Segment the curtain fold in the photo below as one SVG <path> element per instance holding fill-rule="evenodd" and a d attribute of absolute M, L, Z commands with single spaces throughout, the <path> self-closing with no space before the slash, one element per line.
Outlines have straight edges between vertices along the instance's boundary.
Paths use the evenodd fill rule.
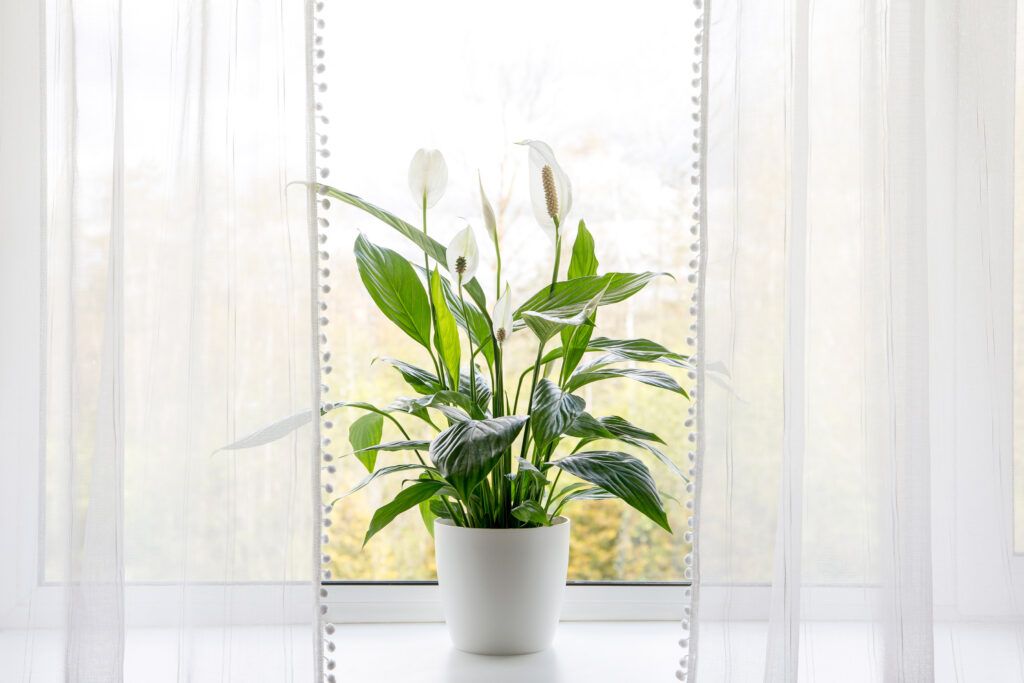
<path fill-rule="evenodd" d="M 45 11 L 46 173 L 44 391 L 44 421 L 41 452 L 4 452 L 4 472 L 23 493 L 2 543 L 17 561 L 0 565 L 0 579 L 17 589 L 0 603 L 0 681 L 309 681 L 319 669 L 317 606 L 319 529 L 318 446 L 313 426 L 257 448 L 235 451 L 223 447 L 288 415 L 316 408 L 315 301 L 311 271 L 311 135 L 308 117 L 310 28 L 305 3 L 124 2 L 117 0 L 50 0 Z"/>
<path fill-rule="evenodd" d="M 707 230 L 702 359 L 706 381 L 698 522 L 699 572 L 689 667 L 693 681 L 1024 681 L 1024 565 L 1014 546 L 1014 315 L 1013 282 L 1015 73 L 1017 21 L 1014 3 L 905 0 L 782 1 L 767 3 L 713 2 L 708 64 Z"/>

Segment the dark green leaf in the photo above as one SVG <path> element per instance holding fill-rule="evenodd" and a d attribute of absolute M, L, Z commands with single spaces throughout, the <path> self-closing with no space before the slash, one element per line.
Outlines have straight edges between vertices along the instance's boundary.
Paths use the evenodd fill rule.
<path fill-rule="evenodd" d="M 618 416 L 602 417 L 600 421 L 607 429 L 617 436 L 628 436 L 637 439 L 657 442 L 665 445 L 665 441 L 652 432 L 643 429 Z"/>
<path fill-rule="evenodd" d="M 468 500 L 474 488 L 488 475 L 502 455 L 511 445 L 521 430 L 527 418 L 518 416 L 508 416 L 483 420 L 472 420 L 456 423 L 436 437 L 431 446 L 430 453 L 433 463 L 464 500 Z"/>
<path fill-rule="evenodd" d="M 422 369 L 399 360 L 385 357 L 380 359 L 395 368 L 402 376 L 412 389 L 421 394 L 434 394 L 442 389 L 437 378 L 434 374 Z"/>
<path fill-rule="evenodd" d="M 595 254 L 595 246 L 593 238 L 586 226 L 584 221 L 580 219 L 567 274 L 567 278 L 570 280 L 582 277 L 596 275 L 599 264 Z"/>
<path fill-rule="evenodd" d="M 517 519 L 528 524 L 533 524 L 541 526 L 550 526 L 550 521 L 543 507 L 536 500 L 528 500 L 512 509 L 512 515 Z"/>
<path fill-rule="evenodd" d="M 443 294 L 440 273 L 436 267 L 430 275 L 430 288 L 435 310 L 436 324 L 434 343 L 449 377 L 454 381 L 457 391 L 460 372 L 461 354 L 461 343 L 459 337 L 457 324 Z"/>
<path fill-rule="evenodd" d="M 509 473 L 507 476 L 513 481 L 517 481 L 523 486 L 535 486 L 537 490 L 543 490 L 547 485 L 547 478 L 544 473 L 530 462 L 520 457 L 518 460 L 518 469 L 516 473 Z"/>
<path fill-rule="evenodd" d="M 629 378 L 647 385 L 671 391 L 688 398 L 688 394 L 673 377 L 663 372 L 654 370 L 627 368 L 603 368 L 591 371 L 577 371 L 570 379 L 566 386 L 567 390 L 572 391 L 591 383 L 602 380 L 614 378 Z"/>
<path fill-rule="evenodd" d="M 473 403 L 474 407 L 473 416 L 476 418 L 481 419 L 487 415 L 492 393 L 486 377 L 480 372 L 479 368 L 474 368 L 476 376 L 475 381 L 475 395 L 471 395 L 472 386 L 469 380 L 468 368 L 462 375 L 460 393 Z"/>
<path fill-rule="evenodd" d="M 565 431 L 566 434 L 573 437 L 592 440 L 604 438 L 609 439 L 615 438 L 615 434 L 608 429 L 602 422 L 598 420 L 588 413 L 582 412 Z"/>
<path fill-rule="evenodd" d="M 397 252 L 374 245 L 361 234 L 355 242 L 355 256 L 361 279 L 365 287 L 381 312 L 412 338 L 425 347 L 429 349 L 431 322 L 427 295 L 411 264 Z"/>
<path fill-rule="evenodd" d="M 432 515 L 437 518 L 452 519 L 449 509 L 441 499 L 435 497 L 429 500 L 428 504 Z"/>
<path fill-rule="evenodd" d="M 531 414 L 531 428 L 533 436 L 539 447 L 543 448 L 553 439 L 562 435 L 582 413 L 585 407 L 584 399 L 561 390 L 558 385 L 546 379 L 542 379 L 538 384 L 534 393 Z"/>
<path fill-rule="evenodd" d="M 381 439 L 383 427 L 383 416 L 375 412 L 370 412 L 360 417 L 351 424 L 348 434 L 349 441 L 357 458 L 369 472 L 373 472 L 376 460 L 377 446 Z"/>
<path fill-rule="evenodd" d="M 680 468 L 662 451 L 647 441 L 653 441 L 664 444 L 665 443 L 658 435 L 635 426 L 623 418 L 616 416 L 605 417 L 598 420 L 584 412 L 568 430 L 566 434 L 582 439 L 574 449 L 578 451 L 588 444 L 596 440 L 605 439 L 615 440 L 647 450 L 672 470 L 677 475 L 685 480 L 689 481 Z"/>
<path fill-rule="evenodd" d="M 438 490 L 444 486 L 444 482 L 432 480 L 420 480 L 403 489 L 393 500 L 375 511 L 363 541 L 364 546 L 373 536 L 385 527 L 400 514 L 426 500 L 430 499 Z"/>
<path fill-rule="evenodd" d="M 550 288 L 546 286 L 520 306 L 514 316 L 518 322 L 515 329 L 521 328 L 525 323 L 519 320 L 526 311 L 544 313 L 559 318 L 571 317 L 582 311 L 591 300 L 600 295 L 599 305 L 606 305 L 623 301 L 641 290 L 652 280 L 667 273 L 644 272 L 642 273 L 608 273 L 598 276 L 588 276 L 556 283 L 553 292 L 549 293 Z"/>
<path fill-rule="evenodd" d="M 671 531 L 657 488 L 649 471 L 645 464 L 637 458 L 625 453 L 613 451 L 590 451 L 564 457 L 559 460 L 553 461 L 553 465 L 616 496 L 648 517 L 667 531 Z"/>

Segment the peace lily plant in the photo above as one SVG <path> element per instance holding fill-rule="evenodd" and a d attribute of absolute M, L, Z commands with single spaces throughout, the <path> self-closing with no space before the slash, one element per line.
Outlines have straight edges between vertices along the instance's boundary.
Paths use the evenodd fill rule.
<path fill-rule="evenodd" d="M 352 424 L 349 434 L 353 453 L 369 472 L 346 496 L 390 475 L 408 476 L 398 496 L 375 511 L 365 535 L 364 544 L 405 511 L 418 507 L 432 534 L 436 519 L 448 526 L 483 529 L 530 529 L 556 524 L 566 506 L 576 501 L 619 498 L 671 533 L 661 496 L 645 462 L 623 451 L 588 448 L 596 441 L 616 442 L 644 449 L 681 477 L 680 469 L 657 446 L 664 443 L 656 434 L 615 415 L 601 416 L 589 409 L 579 390 L 594 382 L 634 380 L 687 398 L 686 391 L 667 373 L 653 368 L 637 369 L 632 362 L 690 368 L 690 359 L 648 339 L 622 339 L 594 335 L 599 309 L 634 296 L 662 272 L 599 273 L 594 241 L 583 220 L 579 221 L 567 271 L 559 269 L 563 235 L 573 199 L 571 183 L 547 143 L 525 140 L 529 158 L 529 187 L 534 216 L 552 243 L 550 284 L 516 305 L 509 285 L 502 278 L 502 252 L 495 213 L 478 178 L 483 223 L 495 253 L 494 307 L 489 306 L 483 285 L 476 278 L 480 257 L 474 230 L 467 223 L 445 247 L 430 236 L 427 214 L 444 196 L 449 172 L 440 151 L 417 150 L 409 167 L 409 187 L 419 215 L 418 227 L 345 191 L 321 184 L 318 191 L 367 212 L 404 236 L 423 252 L 416 263 L 359 235 L 353 250 L 362 283 L 382 314 L 424 349 L 429 368 L 396 359 L 381 359 L 399 372 L 414 396 L 397 398 L 384 408 L 360 401 L 325 405 L 324 413 L 352 407 L 366 412 Z M 512 334 L 532 334 L 537 351 L 532 366 L 514 372 L 506 367 L 504 352 Z M 437 433 L 431 439 L 411 439 L 399 415 L 422 421 Z M 377 466 L 377 453 L 399 451 L 414 452 L 417 462 Z M 383 440 L 385 422 L 395 426 L 402 440 Z"/>

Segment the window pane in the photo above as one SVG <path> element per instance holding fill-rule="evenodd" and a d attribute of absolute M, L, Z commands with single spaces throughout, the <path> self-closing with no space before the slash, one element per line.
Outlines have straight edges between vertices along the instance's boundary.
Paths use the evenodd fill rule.
<path fill-rule="evenodd" d="M 419 147 L 437 147 L 449 164 L 449 190 L 429 216 L 431 235 L 445 244 L 466 218 L 476 227 L 483 254 L 479 279 L 494 302 L 493 257 L 481 222 L 476 177 L 478 169 L 499 217 L 503 238 L 503 279 L 509 280 L 518 303 L 540 289 L 551 275 L 551 246 L 532 218 L 526 181 L 526 151 L 512 143 L 530 137 L 550 142 L 574 184 L 573 224 L 583 217 L 595 237 L 601 271 L 668 271 L 676 277 L 659 279 L 627 303 L 602 309 L 596 334 L 616 338 L 650 338 L 686 354 L 692 286 L 687 281 L 691 238 L 693 139 L 693 30 L 697 12 L 690 3 L 650 0 L 622 8 L 578 1 L 561 3 L 521 2 L 500 18 L 487 3 L 361 3 L 328 16 L 324 42 L 329 90 L 319 98 L 328 119 L 330 184 L 362 196 L 419 226 L 418 212 L 407 190 L 406 169 L 412 153 Z M 330 371 L 328 400 L 361 400 L 383 405 L 410 392 L 396 372 L 371 359 L 387 355 L 429 367 L 425 352 L 381 316 L 361 287 L 350 250 L 357 232 L 418 259 L 396 233 L 359 211 L 336 205 L 328 212 L 329 292 L 325 297 Z M 579 503 L 568 511 L 573 523 L 570 580 L 678 581 L 683 579 L 686 484 L 651 457 L 639 453 L 649 464 L 665 497 L 674 536 L 618 502 Z M 362 537 L 374 509 L 396 495 L 399 476 L 344 499 L 333 511 L 331 572 L 336 579 L 389 580 L 433 579 L 433 543 L 416 512 L 404 515 L 361 550 Z M 624 380 L 592 384 L 580 390 L 592 415 L 619 415 L 656 432 L 667 442 L 664 450 L 685 470 L 688 430 L 684 425 L 689 402 L 675 395 Z M 529 331 L 520 331 L 509 342 L 506 365 L 517 373 L 531 364 L 537 346 Z M 342 410 L 325 434 L 336 457 L 348 452 L 347 429 L 359 412 Z M 340 458 L 333 486 L 345 491 L 367 473 L 354 458 Z M 415 461 L 412 455 L 381 453 L 377 462 Z M 685 372 L 659 365 L 689 387 Z M 568 237 L 562 263 L 564 275 L 574 228 Z"/>

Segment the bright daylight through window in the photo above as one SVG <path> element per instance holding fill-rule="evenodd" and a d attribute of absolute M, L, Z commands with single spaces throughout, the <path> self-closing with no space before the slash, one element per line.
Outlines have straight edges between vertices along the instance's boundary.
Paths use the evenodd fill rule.
<path fill-rule="evenodd" d="M 665 271 L 675 278 L 658 278 L 625 303 L 603 308 L 594 335 L 657 340 L 678 353 L 689 354 L 693 258 L 690 219 L 696 194 L 693 109 L 692 43 L 678 38 L 692 21 L 688 10 L 666 1 L 646 1 L 628 11 L 581 2 L 520 5 L 496 26 L 483 5 L 467 2 L 411 6 L 401 22 L 390 21 L 386 4 L 348 5 L 334 21 L 327 6 L 325 93 L 317 97 L 329 122 L 319 126 L 327 181 L 420 226 L 419 211 L 409 196 L 406 169 L 416 148 L 441 149 L 450 168 L 447 193 L 430 214 L 431 236 L 445 245 L 469 220 L 481 245 L 480 279 L 493 305 L 494 256 L 481 219 L 477 171 L 493 205 L 502 241 L 502 277 L 510 282 L 515 306 L 541 289 L 551 277 L 550 246 L 530 211 L 526 148 L 513 144 L 528 137 L 550 143 L 574 186 L 573 208 L 563 246 L 563 269 L 581 217 L 594 235 L 601 272 Z M 412 393 L 399 374 L 378 358 L 394 357 L 431 368 L 426 352 L 382 316 L 361 285 L 352 249 L 359 233 L 411 259 L 418 256 L 399 235 L 364 213 L 336 201 L 321 215 L 330 221 L 321 264 L 329 273 L 322 299 L 327 319 L 325 401 L 366 401 L 380 406 Z M 568 508 L 573 523 L 569 579 L 579 581 L 672 582 L 684 580 L 684 558 L 690 547 L 686 521 L 691 497 L 687 483 L 642 448 L 599 442 L 594 447 L 628 451 L 648 463 L 665 504 L 673 535 L 620 501 L 580 501 Z M 432 541 L 415 509 L 403 515 L 361 548 L 372 512 L 399 493 L 401 473 L 343 499 L 332 510 L 328 568 L 334 580 L 430 580 L 436 578 Z M 684 471 L 691 446 L 690 401 L 628 379 L 594 383 L 578 390 L 597 417 L 617 415 L 657 433 L 665 443 L 656 445 Z M 361 410 L 335 410 L 322 433 L 334 458 L 328 478 L 335 495 L 354 486 L 367 472 L 350 453 L 349 431 Z M 531 367 L 537 339 L 526 329 L 512 336 L 505 349 L 506 367 Z M 694 382 L 685 368 L 657 365 L 689 390 Z M 413 453 L 380 452 L 377 463 L 416 462 Z M 405 420 L 411 438 L 432 438 L 434 434 Z M 386 420 L 383 440 L 405 438 Z M 383 49 L 377 26 L 388 26 L 388 45 Z"/>

